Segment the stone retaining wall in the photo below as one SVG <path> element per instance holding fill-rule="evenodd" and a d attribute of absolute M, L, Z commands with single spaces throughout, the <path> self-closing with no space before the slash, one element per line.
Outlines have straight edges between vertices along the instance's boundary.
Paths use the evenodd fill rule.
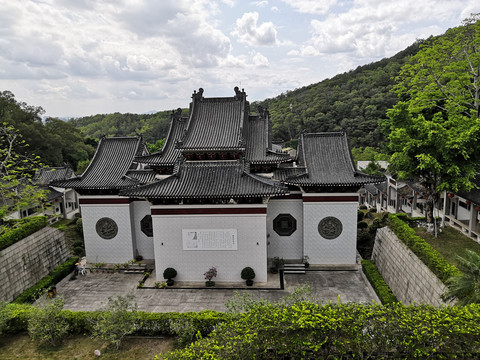
<path fill-rule="evenodd" d="M 372 259 L 388 285 L 399 301 L 405 304 L 417 303 L 418 304 L 424 303 L 436 306 L 440 306 L 445 304 L 440 297 L 445 291 L 446 287 L 410 249 L 400 241 L 392 231 L 388 227 L 384 227 L 377 230 L 374 248 L 372 255 Z"/>
<path fill-rule="evenodd" d="M 9 302 L 13 300 L 25 290 L 35 284 L 57 266 L 67 260 L 70 256 L 66 246 L 64 233 L 56 228 L 46 227 L 1 251 L 0 252 L 0 301 L 5 301 Z"/>

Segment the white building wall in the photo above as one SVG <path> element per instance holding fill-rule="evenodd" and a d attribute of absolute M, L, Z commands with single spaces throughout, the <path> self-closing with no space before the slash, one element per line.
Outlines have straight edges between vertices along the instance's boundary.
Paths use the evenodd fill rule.
<path fill-rule="evenodd" d="M 141 230 L 141 226 L 140 222 L 146 215 L 150 215 L 150 203 L 147 201 L 134 201 L 131 205 L 132 209 L 133 219 L 133 232 L 135 236 L 135 240 L 138 253 L 140 255 L 145 259 L 154 259 L 154 248 L 153 237 L 146 236 Z"/>
<path fill-rule="evenodd" d="M 134 258 L 134 252 L 132 240 L 132 232 L 130 210 L 130 203 L 124 203 L 118 204 L 112 203 L 108 203 L 113 198 L 107 198 L 104 203 L 82 203 L 86 199 L 80 199 L 85 246 L 87 262 L 92 263 L 102 262 L 111 263 L 124 263 Z M 104 217 L 110 218 L 115 221 L 118 227 L 118 234 L 113 238 L 108 240 L 102 238 L 97 234 L 96 229 L 97 221 Z M 97 202 L 104 201 L 99 198 Z"/>
<path fill-rule="evenodd" d="M 154 234 L 155 263 L 157 280 L 162 282 L 164 268 L 171 267 L 176 269 L 178 274 L 175 280 L 205 282 L 204 274 L 210 267 L 215 266 L 218 272 L 217 277 L 211 280 L 222 282 L 242 282 L 240 275 L 242 269 L 247 266 L 253 267 L 256 275 L 254 282 L 267 282 L 266 210 L 266 205 L 257 204 L 253 205 L 208 205 L 152 206 L 152 214 Z M 238 250 L 183 250 L 182 229 L 237 229 Z M 170 212 L 180 210 L 188 214 L 167 214 L 157 215 L 158 211 Z M 241 213 L 249 209 L 259 209 L 264 213 Z M 210 214 L 195 214 L 192 212 L 201 212 L 208 208 Z M 227 214 L 221 213 L 226 209 L 236 212 Z"/>
<path fill-rule="evenodd" d="M 341 265 L 347 264 L 351 265 L 356 263 L 357 214 L 358 210 L 358 201 L 352 201 L 358 194 L 317 194 L 321 198 L 333 197 L 328 201 L 304 201 L 303 206 L 304 222 L 304 255 L 308 255 L 310 264 L 318 264 Z M 319 233 L 318 228 L 319 223 L 324 217 L 333 216 L 340 220 L 343 228 L 341 234 L 336 238 L 331 240 L 323 238 Z M 311 196 L 315 194 L 307 194 Z M 336 196 L 337 200 L 333 200 Z M 342 196 L 345 200 L 341 200 Z M 304 200 L 306 197 L 304 193 Z"/>
<path fill-rule="evenodd" d="M 276 199 L 268 201 L 267 214 L 268 254 L 269 258 L 277 257 L 287 259 L 303 259 L 303 202 L 301 198 L 299 199 Z M 281 236 L 274 231 L 273 226 L 273 220 L 280 214 L 290 214 L 297 220 L 297 228 L 295 232 L 289 236 Z"/>

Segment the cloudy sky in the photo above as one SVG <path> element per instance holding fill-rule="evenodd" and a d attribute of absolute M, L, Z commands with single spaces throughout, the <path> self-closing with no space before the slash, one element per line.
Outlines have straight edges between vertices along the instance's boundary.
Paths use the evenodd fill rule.
<path fill-rule="evenodd" d="M 460 25 L 463 18 L 480 11 L 478 0 L 245 0 L 0 0 L 0 90 L 13 91 L 18 101 L 45 108 L 47 116 L 82 116 L 100 113 L 123 112 L 141 113 L 187 107 L 193 90 L 203 86 L 206 96 L 232 96 L 235 85 L 244 88 L 250 101 L 260 100 L 319 81 L 368 63 L 393 55 L 419 39 L 443 33 L 449 28 Z"/>

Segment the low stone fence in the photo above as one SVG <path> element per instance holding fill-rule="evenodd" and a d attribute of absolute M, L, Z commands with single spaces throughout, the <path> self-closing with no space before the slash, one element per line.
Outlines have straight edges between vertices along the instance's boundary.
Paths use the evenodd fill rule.
<path fill-rule="evenodd" d="M 46 227 L 1 251 L 0 252 L 0 301 L 11 301 L 25 290 L 35 284 L 57 266 L 67 260 L 70 256 L 66 246 L 64 233 L 56 228 Z"/>
<path fill-rule="evenodd" d="M 442 301 L 441 296 L 447 288 L 410 249 L 398 239 L 394 233 L 387 227 L 377 229 L 375 243 L 372 255 L 372 260 L 376 265 L 386 282 L 399 301 L 405 304 L 417 303 L 418 304 L 424 303 L 439 306 L 446 304 Z"/>

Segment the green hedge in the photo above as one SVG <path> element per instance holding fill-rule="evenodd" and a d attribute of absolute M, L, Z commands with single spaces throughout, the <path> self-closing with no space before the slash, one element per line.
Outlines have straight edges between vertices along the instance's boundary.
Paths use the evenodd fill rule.
<path fill-rule="evenodd" d="M 63 279 L 75 269 L 75 264 L 79 261 L 79 257 L 72 257 L 65 262 L 56 267 L 50 274 L 41 279 L 38 283 L 31 287 L 26 290 L 13 301 L 18 304 L 25 303 L 33 303 L 43 292 Z"/>
<path fill-rule="evenodd" d="M 408 246 L 427 267 L 444 283 L 452 276 L 457 276 L 462 274 L 455 266 L 450 264 L 430 245 L 424 240 L 418 236 L 417 236 L 415 232 L 403 219 L 407 219 L 405 215 L 401 215 L 389 214 L 388 219 L 388 226 L 403 243 Z"/>
<path fill-rule="evenodd" d="M 43 228 L 47 225 L 47 216 L 37 216 L 35 217 L 31 217 L 19 220 L 8 220 L 7 225 L 12 227 L 10 230 L 7 226 L 6 232 L 0 236 L 0 251 L 15 243 Z"/>
<path fill-rule="evenodd" d="M 209 337 L 202 339 L 183 349 L 161 355 L 162 359 L 287 359 L 380 359 L 391 358 L 400 359 L 423 358 L 478 358 L 480 351 L 480 306 L 434 308 L 428 305 L 408 306 L 397 303 L 385 306 L 379 304 L 333 303 L 322 306 L 310 303 L 298 303 L 289 307 L 280 307 L 270 306 L 260 307 L 237 318 L 219 325 Z"/>
<path fill-rule="evenodd" d="M 231 315 L 224 313 L 212 311 L 204 311 L 196 313 L 191 312 L 187 313 L 151 313 L 139 311 L 137 312 L 139 327 L 133 335 L 142 336 L 175 335 L 171 327 L 172 320 L 186 319 L 192 322 L 196 330 L 205 336 L 212 332 L 217 325 L 233 317 Z M 101 315 L 100 311 L 85 312 L 85 311 L 76 312 L 68 310 L 62 310 L 61 314 L 67 321 L 69 325 L 69 332 L 73 334 L 91 334 L 95 320 Z M 16 333 L 26 331 L 28 326 L 28 320 L 31 315 L 38 308 L 29 304 L 21 304 L 12 303 L 5 305 L 9 316 L 7 333 Z"/>
<path fill-rule="evenodd" d="M 137 312 L 139 328 L 133 335 L 173 335 L 171 324 L 177 320 L 184 319 L 192 323 L 196 331 L 200 331 L 203 338 L 190 346 L 167 355 L 163 359 L 238 359 L 249 358 L 274 359 L 371 358 L 477 358 L 480 351 L 480 310 L 479 304 L 462 307 L 444 307 L 438 308 L 428 305 L 404 305 L 396 303 L 385 306 L 377 304 L 335 303 L 322 305 L 303 302 L 288 306 L 259 306 L 248 312 L 236 316 L 210 311 L 195 313 L 155 313 Z M 16 333 L 26 331 L 29 317 L 38 309 L 34 306 L 22 304 L 7 304 L 6 309 L 9 317 L 7 333 Z M 64 310 L 60 314 L 68 321 L 70 333 L 90 335 L 94 321 L 101 312 L 75 312 Z"/>
<path fill-rule="evenodd" d="M 362 269 L 381 301 L 383 305 L 399 302 L 395 296 L 392 292 L 389 287 L 385 282 L 374 263 L 369 260 L 362 260 Z"/>

